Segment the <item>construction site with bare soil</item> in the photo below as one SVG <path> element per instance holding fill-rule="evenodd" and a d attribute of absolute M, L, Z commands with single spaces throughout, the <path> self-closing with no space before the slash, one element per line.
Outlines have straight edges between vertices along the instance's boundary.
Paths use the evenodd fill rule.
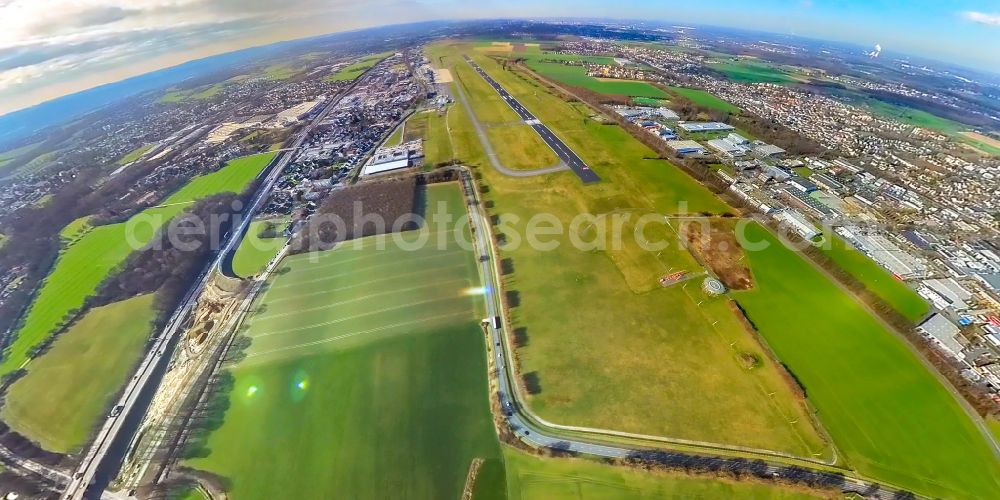
<path fill-rule="evenodd" d="M 706 218 L 687 222 L 682 227 L 683 237 L 689 249 L 697 259 L 711 270 L 729 290 L 748 290 L 753 288 L 753 279 L 751 271 L 745 262 L 744 250 L 737 240 L 734 228 L 734 221 L 723 219 Z"/>
<path fill-rule="evenodd" d="M 238 331 L 240 322 L 252 299 L 260 289 L 262 282 L 247 282 L 216 273 L 203 290 L 184 330 L 169 366 L 140 426 L 115 486 L 128 490 L 144 485 L 151 495 L 165 491 L 162 486 L 176 483 L 170 477 L 171 469 L 183 455 L 184 445 L 192 429 L 202 425 L 197 419 L 204 418 L 205 412 L 200 411 L 208 397 L 208 390 L 217 385 L 212 383 L 226 359 L 225 353 Z M 217 485 L 203 484 L 199 486 L 206 491 L 217 491 Z"/>

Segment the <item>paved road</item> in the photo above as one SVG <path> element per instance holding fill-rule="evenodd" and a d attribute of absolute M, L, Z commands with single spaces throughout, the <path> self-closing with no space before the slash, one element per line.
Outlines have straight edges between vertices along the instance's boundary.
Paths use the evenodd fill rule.
<path fill-rule="evenodd" d="M 563 171 L 569 169 L 568 165 L 561 161 L 554 166 L 531 169 L 514 169 L 503 165 L 495 151 L 484 127 L 479 120 L 467 98 L 465 93 L 460 83 L 456 83 L 455 88 L 458 96 L 470 118 L 486 154 L 493 168 L 504 175 L 512 177 L 529 177 L 548 174 Z"/>
<path fill-rule="evenodd" d="M 466 61 L 504 100 L 515 112 L 525 124 L 529 125 L 556 154 L 563 164 L 567 166 L 576 173 L 585 184 L 600 181 L 600 177 L 574 152 L 560 139 L 528 110 L 513 96 L 509 93 L 484 70 L 467 56 L 464 57 Z M 472 113 L 462 90 L 458 84 L 459 91 L 464 105 Z M 481 130 L 481 125 L 477 127 L 477 132 Z M 486 134 L 480 134 L 481 139 Z M 535 170 L 529 172 L 539 172 Z"/>
<path fill-rule="evenodd" d="M 211 264 L 202 271 L 169 320 L 162 334 L 157 338 L 115 406 L 117 415 L 107 419 L 75 472 L 61 498 L 65 500 L 78 500 L 86 498 L 99 498 L 105 485 L 91 486 L 101 468 L 117 469 L 126 454 L 117 452 L 121 444 L 119 434 L 133 440 L 135 436 L 125 436 L 136 431 L 136 424 L 128 418 L 135 411 L 145 413 L 149 394 L 148 389 L 155 389 L 159 384 L 161 371 L 172 355 L 173 342 L 181 330 L 185 319 L 195 306 L 196 300 L 208 282 L 213 270 L 219 269 L 225 258 L 233 251 L 252 220 L 251 216 L 243 217 L 239 226 L 226 235 L 226 242 Z M 283 170 L 293 157 L 295 153 L 280 153 L 262 173 L 266 177 L 244 214 L 253 214 L 266 202 L 268 195 Z M 335 105 L 338 100 L 331 100 L 317 117 L 300 132 L 293 146 L 286 151 L 297 151 L 313 129 Z M 143 395 L 148 396 L 138 405 Z M 133 424 L 126 427 L 126 421 Z"/>

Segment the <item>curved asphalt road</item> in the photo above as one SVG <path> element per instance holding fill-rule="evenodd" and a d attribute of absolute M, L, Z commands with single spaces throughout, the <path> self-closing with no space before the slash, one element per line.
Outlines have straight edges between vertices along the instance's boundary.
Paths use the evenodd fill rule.
<path fill-rule="evenodd" d="M 562 160 L 554 166 L 528 170 L 516 169 L 509 168 L 501 163 L 486 133 L 485 129 L 479 120 L 469 102 L 460 83 L 456 81 L 455 89 L 472 122 L 486 154 L 492 166 L 499 172 L 504 175 L 514 177 L 528 177 L 548 174 L 563 171 L 571 168 Z"/>
<path fill-rule="evenodd" d="M 491 347 L 490 351 L 495 357 L 496 373 L 500 405 L 508 426 L 522 441 L 534 447 L 551 448 L 598 457 L 623 459 L 645 450 L 641 447 L 628 447 L 612 443 L 600 443 L 604 435 L 595 435 L 593 441 L 560 436 L 558 429 L 553 428 L 536 416 L 519 399 L 519 392 L 513 385 L 512 381 L 516 375 L 508 360 L 513 350 L 508 337 L 503 334 L 503 325 L 496 327 L 492 321 L 487 326 Z M 466 192 L 471 227 L 479 254 L 480 274 L 486 291 L 484 297 L 488 319 L 501 317 L 502 303 L 497 254 L 490 235 L 492 231 L 483 212 L 474 181 L 466 167 L 457 167 L 461 173 Z M 841 490 L 886 499 L 894 498 L 903 490 L 845 474 Z M 778 478 L 788 465 L 768 462 L 767 472 Z M 706 446 L 706 455 L 670 451 L 675 455 L 686 455 L 693 458 L 703 458 L 712 456 L 711 446 Z M 805 463 L 796 466 L 814 470 L 825 470 Z M 769 457 L 749 450 L 748 455 L 754 455 L 766 461 Z M 726 448 L 720 446 L 716 451 L 718 456 L 725 456 Z M 575 434 L 585 434 L 585 430 Z"/>
<path fill-rule="evenodd" d="M 500 96 L 523 121 L 531 127 L 556 154 L 564 164 L 574 171 L 584 184 L 599 182 L 600 178 L 586 163 L 549 129 L 529 111 L 513 96 L 508 92 L 484 70 L 467 56 L 464 56 L 466 61 Z"/>

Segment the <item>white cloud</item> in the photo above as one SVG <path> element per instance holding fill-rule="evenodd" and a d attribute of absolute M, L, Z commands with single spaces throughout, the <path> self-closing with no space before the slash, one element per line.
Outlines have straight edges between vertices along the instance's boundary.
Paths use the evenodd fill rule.
<path fill-rule="evenodd" d="M 985 25 L 1000 27 L 1000 13 L 987 13 L 972 11 L 967 11 L 962 13 L 962 17 L 966 20 Z"/>
<path fill-rule="evenodd" d="M 6 102 L 18 102 L 17 96 L 51 86 L 62 88 L 80 83 L 80 90 L 100 72 L 140 64 L 145 60 L 166 54 L 196 51 L 211 44 L 230 44 L 235 48 L 369 24 L 394 21 L 385 13 L 414 11 L 407 0 L 123 0 L 0 0 L 0 103 L 0 114 L 10 110 Z M 295 31 L 295 26 L 312 25 Z M 394 9 L 404 3 L 408 9 Z"/>

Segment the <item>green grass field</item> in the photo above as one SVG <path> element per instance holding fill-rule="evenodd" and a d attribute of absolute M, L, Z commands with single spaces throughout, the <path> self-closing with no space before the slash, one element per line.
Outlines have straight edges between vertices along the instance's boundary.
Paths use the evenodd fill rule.
<path fill-rule="evenodd" d="M 39 172 L 53 165 L 64 151 L 63 149 L 59 149 L 50 151 L 37 155 L 16 171 L 17 175 L 24 175 Z"/>
<path fill-rule="evenodd" d="M 905 124 L 934 130 L 951 135 L 969 128 L 959 123 L 921 110 L 889 103 L 872 98 L 865 99 L 865 105 L 875 114 L 890 118 Z"/>
<path fill-rule="evenodd" d="M 263 71 L 265 78 L 272 80 L 287 80 L 297 75 L 301 72 L 296 65 L 289 63 L 285 63 L 283 64 L 276 64 L 265 67 Z"/>
<path fill-rule="evenodd" d="M 911 321 L 918 322 L 930 309 L 928 302 L 921 297 L 904 283 L 898 280 L 889 272 L 858 250 L 838 236 L 832 234 L 827 236 L 830 248 L 822 247 L 824 253 L 832 259 L 836 264 L 859 280 L 871 291 Z"/>
<path fill-rule="evenodd" d="M 209 500 L 198 488 L 191 486 L 185 486 L 170 491 L 167 496 L 167 500 Z"/>
<path fill-rule="evenodd" d="M 118 165 L 124 165 L 133 162 L 139 158 L 148 151 L 155 145 L 149 144 L 141 146 L 130 152 L 121 158 L 115 163 Z"/>
<path fill-rule="evenodd" d="M 568 65 L 557 63 L 543 62 L 536 60 L 529 60 L 527 64 L 529 68 L 547 78 L 564 84 L 583 88 L 606 95 L 621 95 L 635 97 L 665 98 L 669 95 L 662 90 L 648 83 L 639 81 L 625 81 L 602 80 L 587 75 L 586 67 L 576 65 Z"/>
<path fill-rule="evenodd" d="M 508 500 L 597 500 L 682 499 L 793 499 L 824 498 L 821 494 L 790 487 L 780 487 L 752 482 L 684 475 L 679 473 L 647 472 L 607 465 L 592 460 L 538 457 L 505 447 L 508 494 Z M 838 498 L 831 494 L 827 498 Z"/>
<path fill-rule="evenodd" d="M 754 290 L 735 294 L 774 351 L 802 383 L 825 426 L 851 466 L 861 473 L 929 495 L 950 498 L 995 498 L 1000 488 L 1000 465 L 986 441 L 952 395 L 907 346 L 903 340 L 890 333 L 862 307 L 804 259 L 779 244 L 772 234 L 757 224 L 747 227 L 748 241 L 771 243 L 767 250 L 747 252 L 757 286 Z"/>
<path fill-rule="evenodd" d="M 0 176 L 8 174 L 12 172 L 6 172 L 5 166 L 20 156 L 30 153 L 42 143 L 33 143 L 27 145 L 0 153 Z"/>
<path fill-rule="evenodd" d="M 585 62 L 597 64 L 611 65 L 615 64 L 614 58 L 609 56 L 591 56 L 559 53 L 542 50 L 539 45 L 526 46 L 523 52 L 509 51 L 495 45 L 492 40 L 476 42 L 473 47 L 477 51 L 522 59 L 529 68 L 547 78 L 563 84 L 579 87 L 607 95 L 619 95 L 652 98 L 666 98 L 669 94 L 648 83 L 639 81 L 600 79 L 588 76 L 586 68 L 580 65 L 568 65 L 563 62 Z"/>
<path fill-rule="evenodd" d="M 166 104 L 183 102 L 189 100 L 205 100 L 213 98 L 220 93 L 227 82 L 218 82 L 218 83 L 185 90 L 173 88 L 166 90 L 157 102 Z"/>
<path fill-rule="evenodd" d="M 480 325 L 482 297 L 469 293 L 480 285 L 474 254 L 456 244 L 456 234 L 471 242 L 467 227 L 427 224 L 424 232 L 407 232 L 398 245 L 391 236 L 372 237 L 345 244 L 331 251 L 289 257 L 257 306 L 245 334 L 252 339 L 245 358 L 230 369 L 236 379 L 223 425 L 208 436 L 201 455 L 186 464 L 225 476 L 233 483 L 230 497 L 239 500 L 281 498 L 459 498 L 473 457 L 495 462 L 502 460 L 488 405 L 484 337 Z M 428 211 L 433 213 L 441 202 L 454 217 L 465 213 L 462 194 L 456 184 L 430 185 L 425 192 Z M 431 243 L 407 250 L 424 233 Z M 438 247 L 438 237 L 447 243 Z"/>
<path fill-rule="evenodd" d="M 703 301 L 698 287 L 661 289 L 656 280 L 670 269 L 700 270 L 692 256 L 669 239 L 670 247 L 658 253 L 643 251 L 633 239 L 625 238 L 621 249 L 581 251 L 574 248 L 567 235 L 554 237 L 560 246 L 552 251 L 536 250 L 524 243 L 504 247 L 501 257 L 511 259 L 514 271 L 505 278 L 505 286 L 516 299 L 510 325 L 528 339 L 518 350 L 522 372 L 537 375 L 541 391 L 529 396 L 532 409 L 552 422 L 761 447 L 805 454 L 828 453 L 804 409 L 773 364 L 765 362 L 757 368 L 745 369 L 737 359 L 744 351 L 764 357 L 762 349 L 745 330 L 723 300 Z M 488 165 L 467 116 L 457 108 L 449 115 L 456 154 L 468 164 L 480 166 L 496 214 L 505 214 L 514 230 L 499 232 L 524 234 L 525 223 L 536 213 L 551 214 L 566 227 L 578 214 L 674 214 L 681 211 L 723 213 L 730 209 L 700 185 L 667 161 L 644 159 L 657 156 L 619 127 L 589 119 L 590 113 L 546 92 L 539 83 L 502 70 L 490 58 L 469 51 L 476 60 L 571 147 L 602 177 L 602 182 L 584 187 L 571 171 L 526 179 L 501 176 Z M 465 46 L 437 46 L 430 48 L 431 59 L 455 65 L 453 73 L 465 78 L 460 55 Z M 654 224 L 656 236 L 672 239 L 672 228 Z"/>
<path fill-rule="evenodd" d="M 793 83 L 797 81 L 784 71 L 766 63 L 742 60 L 738 61 L 726 60 L 708 66 L 708 67 L 725 75 L 728 79 L 736 82 L 749 83 L 774 83 L 778 84 Z"/>
<path fill-rule="evenodd" d="M 486 129 L 486 133 L 501 163 L 510 168 L 519 169 L 534 169 L 548 167 L 558 163 L 559 159 L 551 149 L 531 127 L 527 126 L 493 88 L 468 65 L 464 64 L 454 66 L 452 73 L 457 79 L 457 85 L 461 85 L 471 103 L 475 103 L 475 114 Z"/>
<path fill-rule="evenodd" d="M 996 440 L 1000 441 L 1000 421 L 996 416 L 987 418 L 987 424 L 991 432 Z"/>
<path fill-rule="evenodd" d="M 404 125 L 400 125 L 402 126 L 397 127 L 386 141 L 385 146 L 396 146 L 402 143 L 403 133 L 404 129 Z"/>
<path fill-rule="evenodd" d="M 364 57 L 353 63 L 339 70 L 326 78 L 329 81 L 352 81 L 383 60 L 395 53 L 391 51 Z"/>
<path fill-rule="evenodd" d="M 234 159 L 218 171 L 192 179 L 189 183 L 163 201 L 161 205 L 146 210 L 124 223 L 105 225 L 88 228 L 80 220 L 69 225 L 70 229 L 62 234 L 78 233 L 69 245 L 65 246 L 27 313 L 22 327 L 17 331 L 15 339 L 6 351 L 0 370 L 0 376 L 20 368 L 27 360 L 30 349 L 46 339 L 60 324 L 68 312 L 83 305 L 85 299 L 95 292 L 100 283 L 136 249 L 150 241 L 160 227 L 195 201 L 213 194 L 244 189 L 274 157 L 274 152 Z"/>
<path fill-rule="evenodd" d="M 669 99 L 639 97 L 633 99 L 633 101 L 636 105 L 641 106 L 657 107 L 664 106 L 669 103 Z"/>
<path fill-rule="evenodd" d="M 443 113 L 436 111 L 429 111 L 416 114 L 407 121 L 404 135 L 400 140 L 407 141 L 422 139 L 424 148 L 424 165 L 431 166 L 454 159 L 454 155 L 450 137 L 447 128 L 447 113 L 451 112 L 451 107 Z"/>
<path fill-rule="evenodd" d="M 956 137 L 961 141 L 980 151 L 981 152 L 986 154 L 1000 157 L 1000 147 L 990 144 L 978 139 L 961 134 Z"/>
<path fill-rule="evenodd" d="M 148 337 L 154 314 L 152 293 L 93 309 L 57 339 L 50 351 L 29 366 L 28 373 L 8 389 L 0 416 L 13 430 L 36 442 L 46 450 L 62 453 L 75 452 L 82 447 L 106 415 L 117 394 L 141 356 Z"/>
<path fill-rule="evenodd" d="M 288 219 L 264 219 L 251 222 L 245 236 L 233 257 L 233 272 L 242 277 L 251 277 L 263 271 L 268 262 L 278 253 L 288 240 L 283 235 L 276 238 L 261 238 L 259 233 L 269 224 L 277 224 L 279 233 L 288 225 Z"/>
<path fill-rule="evenodd" d="M 671 91 L 693 102 L 698 105 L 728 113 L 737 113 L 741 110 L 736 106 L 723 100 L 704 90 L 681 87 L 669 87 Z"/>

